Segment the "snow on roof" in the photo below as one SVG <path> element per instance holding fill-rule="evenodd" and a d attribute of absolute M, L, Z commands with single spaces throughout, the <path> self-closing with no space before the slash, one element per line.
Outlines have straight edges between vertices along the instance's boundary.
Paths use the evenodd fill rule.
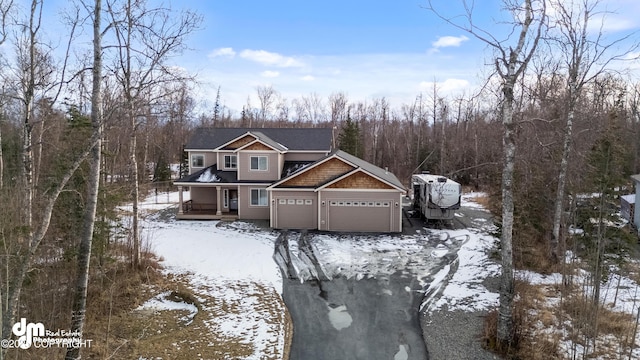
<path fill-rule="evenodd" d="M 625 201 L 630 204 L 634 204 L 635 203 L 636 195 L 634 194 L 628 194 L 630 195 L 625 195 L 621 196 L 621 199 Z"/>
<path fill-rule="evenodd" d="M 291 166 L 288 168 L 286 168 L 282 177 L 283 178 L 290 176 L 290 175 L 299 171 L 307 167 L 313 163 L 314 162 L 307 162 L 305 163 L 296 163 Z"/>
<path fill-rule="evenodd" d="M 216 175 L 212 173 L 210 168 L 209 168 L 199 176 L 196 180 L 196 182 L 216 182 L 220 181 L 220 178 Z"/>

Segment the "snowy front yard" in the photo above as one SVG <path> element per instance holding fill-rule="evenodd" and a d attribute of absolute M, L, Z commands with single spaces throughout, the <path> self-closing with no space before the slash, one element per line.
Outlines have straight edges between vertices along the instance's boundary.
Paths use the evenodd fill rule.
<path fill-rule="evenodd" d="M 143 224 L 143 237 L 149 240 L 149 249 L 160 258 L 166 275 L 184 282 L 195 299 L 180 298 L 180 292 L 161 291 L 136 310 L 145 313 L 181 312 L 181 327 L 196 330 L 196 337 L 178 338 L 170 343 L 172 348 L 141 354 L 140 359 L 181 357 L 190 348 L 194 358 L 209 358 L 213 352 L 222 358 L 262 359 L 280 359 L 284 357 L 286 337 L 291 336 L 290 321 L 281 296 L 283 286 L 279 267 L 273 259 L 274 243 L 280 233 L 239 221 L 231 223 L 212 221 L 176 221 L 173 215 L 178 194 L 150 196 L 140 207 L 148 212 Z M 354 236 L 313 234 L 304 249 L 294 240 L 288 245 L 296 277 L 303 281 L 312 278 L 320 272 L 329 279 L 338 276 L 357 279 L 400 271 L 411 273 L 421 280 L 425 295 L 421 309 L 428 312 L 440 309 L 468 311 L 490 310 L 498 305 L 498 294 L 487 290 L 482 283 L 486 278 L 499 276 L 500 268 L 488 255 L 495 250 L 497 239 L 490 234 L 496 229 L 489 220 L 473 217 L 470 228 L 459 230 L 420 229 L 415 234 L 392 236 Z M 517 278 L 531 283 L 542 290 L 543 295 L 538 301 L 540 306 L 531 313 L 547 314 L 547 320 L 541 321 L 538 328 L 532 330 L 540 337 L 548 337 L 559 345 L 561 358 L 579 357 L 585 350 L 577 339 L 571 337 L 571 319 L 548 316 L 557 313 L 561 295 L 557 292 L 561 278 L 558 274 L 546 276 L 528 272 L 517 272 Z M 602 301 L 609 309 L 635 317 L 640 306 L 637 282 L 627 277 L 618 278 L 612 274 L 612 278 L 603 286 Z M 468 194 L 463 197 L 463 207 L 482 211 L 482 207 L 474 202 L 474 197 L 482 194 Z M 609 343 L 610 352 L 621 354 L 622 350 L 604 336 L 600 346 Z M 574 279 L 574 283 L 587 284 L 588 273 L 579 272 Z M 441 259 L 449 262 L 443 267 L 436 268 L 432 265 Z M 313 262 L 307 257 L 308 249 L 316 256 Z M 640 358 L 636 349 L 631 358 Z M 600 354 L 601 359 L 612 358 Z M 466 216 L 458 212 L 457 218 Z M 203 353 L 199 349 L 212 350 Z"/>
<path fill-rule="evenodd" d="M 176 221 L 172 215 L 177 199 L 176 194 L 158 196 L 158 204 L 154 195 L 147 198 L 140 207 L 148 213 L 143 223 L 143 238 L 149 239 L 148 249 L 158 256 L 167 276 L 186 283 L 189 291 L 195 298 L 196 305 L 174 299 L 167 299 L 169 294 L 163 292 L 154 297 L 136 310 L 140 311 L 169 312 L 182 309 L 186 317 L 183 326 L 197 328 L 199 337 L 175 341 L 170 344 L 173 349 L 158 349 L 156 353 L 142 354 L 140 358 L 179 358 L 189 349 L 195 358 L 211 358 L 212 354 L 221 358 L 266 359 L 283 359 L 287 323 L 285 306 L 281 299 L 282 283 L 280 272 L 272 257 L 276 232 L 261 230 L 246 222 L 222 223 L 216 221 Z"/>

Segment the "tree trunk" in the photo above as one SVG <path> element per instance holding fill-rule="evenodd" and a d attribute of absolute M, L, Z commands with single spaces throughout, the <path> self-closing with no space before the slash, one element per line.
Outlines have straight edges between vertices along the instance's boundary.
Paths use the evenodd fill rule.
<path fill-rule="evenodd" d="M 140 254 L 139 223 L 139 176 L 137 156 L 136 152 L 137 144 L 137 126 L 135 117 L 133 113 L 132 104 L 130 104 L 129 114 L 131 122 L 132 132 L 130 138 L 130 157 L 131 177 L 130 181 L 133 187 L 132 190 L 132 228 L 131 233 L 133 245 L 133 255 L 132 264 L 134 268 L 138 268 L 140 264 Z"/>
<path fill-rule="evenodd" d="M 4 170 L 4 157 L 2 149 L 2 128 L 1 117 L 0 120 L 0 190 L 2 190 L 4 186 L 4 178 L 3 174 Z M 2 113 L 1 109 L 2 109 L 0 106 L 0 117 L 2 116 L 1 113 Z"/>
<path fill-rule="evenodd" d="M 21 182 L 23 202 L 20 204 L 22 208 L 23 221 L 21 225 L 25 227 L 26 231 L 23 242 L 27 245 L 25 253 L 20 257 L 18 274 L 13 280 L 8 290 L 6 309 L 3 320 L 2 339 L 8 339 L 11 334 L 11 330 L 16 314 L 23 280 L 31 264 L 31 258 L 39 241 L 34 245 L 33 216 L 33 199 L 34 195 L 33 174 L 32 123 L 32 111 L 35 86 L 36 37 L 37 33 L 35 23 L 38 3 L 32 0 L 31 7 L 29 30 L 29 52 L 28 63 L 23 65 L 27 67 L 23 80 L 25 84 L 23 91 L 24 119 L 22 131 L 22 142 L 21 157 L 22 165 Z"/>
<path fill-rule="evenodd" d="M 134 23 L 132 12 L 133 5 L 132 0 L 128 0 L 126 7 L 126 22 L 129 24 L 126 30 L 125 48 L 124 61 L 124 89 L 125 93 L 127 114 L 131 131 L 129 148 L 130 168 L 130 177 L 129 181 L 132 185 L 132 226 L 131 233 L 133 249 L 132 264 L 133 268 L 139 268 L 140 262 L 139 216 L 139 173 L 137 155 L 137 121 L 134 106 L 134 99 L 132 79 L 132 62 L 133 58 L 132 51 L 132 42 Z"/>
<path fill-rule="evenodd" d="M 103 130 L 101 104 L 102 100 L 101 93 L 102 70 L 101 21 L 101 0 L 95 0 L 94 11 L 93 33 L 94 37 L 93 46 L 94 59 L 92 73 L 91 125 L 92 124 L 93 137 L 97 140 L 91 149 L 89 158 L 90 170 L 88 176 L 87 201 L 83 216 L 83 223 L 79 249 L 78 268 L 75 293 L 73 302 L 71 332 L 82 333 L 86 316 L 86 305 L 92 244 L 99 190 L 101 161 L 102 135 Z M 65 359 L 80 359 L 80 347 L 69 347 Z"/>
<path fill-rule="evenodd" d="M 513 109 L 515 77 L 507 75 L 503 89 L 505 97 L 502 107 L 502 119 L 504 128 L 503 141 L 503 150 L 504 162 L 502 176 L 502 230 L 501 243 L 502 273 L 499 298 L 500 302 L 497 335 L 498 340 L 501 344 L 509 345 L 512 339 L 513 321 L 514 278 L 513 269 L 513 249 L 512 244 L 514 203 L 513 202 L 513 178 L 516 148 L 513 118 Z"/>
<path fill-rule="evenodd" d="M 38 222 L 36 231 L 31 230 L 27 246 L 28 249 L 19 261 L 17 274 L 12 278 L 7 297 L 6 311 L 3 314 L 3 339 L 9 338 L 16 317 L 22 285 L 29 269 L 34 256 L 49 227 L 55 204 L 60 194 L 66 185 L 80 165 L 86 158 L 89 153 L 90 149 L 87 149 L 77 158 L 55 188 L 49 191 L 49 196 L 44 199 L 44 207 L 41 219 Z M 92 138 L 90 144 L 95 144 L 96 139 Z"/>
<path fill-rule="evenodd" d="M 568 163 L 570 154 L 573 129 L 573 122 L 575 114 L 575 101 L 573 93 L 571 91 L 570 96 L 569 111 L 568 111 L 564 134 L 563 149 L 558 178 L 558 184 L 555 202 L 552 233 L 550 248 L 551 252 L 551 258 L 554 263 L 559 262 L 559 254 L 558 254 L 560 239 L 560 228 L 562 223 L 562 217 L 564 205 L 564 200 L 566 185 L 566 178 L 568 170 Z"/>
<path fill-rule="evenodd" d="M 42 160 L 43 148 L 43 140 L 45 127 L 44 126 L 44 121 L 45 116 L 42 116 L 37 123 L 37 128 L 36 132 L 37 136 L 36 147 L 36 152 L 34 158 L 35 164 L 33 170 L 33 185 L 37 188 L 39 182 L 39 178 Z"/>

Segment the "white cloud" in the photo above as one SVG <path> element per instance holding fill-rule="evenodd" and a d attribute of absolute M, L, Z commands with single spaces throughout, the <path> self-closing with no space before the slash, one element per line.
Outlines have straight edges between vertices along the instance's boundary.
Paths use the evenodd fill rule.
<path fill-rule="evenodd" d="M 261 73 L 262 78 L 263 77 L 270 78 L 274 78 L 279 76 L 280 74 L 280 72 L 276 71 L 272 71 L 268 70 Z"/>
<path fill-rule="evenodd" d="M 447 36 L 439 37 L 436 41 L 432 43 L 432 46 L 437 49 L 437 48 L 448 47 L 458 47 L 460 46 L 462 42 L 467 41 L 470 39 L 463 35 L 458 37 L 452 36 Z"/>
<path fill-rule="evenodd" d="M 592 35 L 596 35 L 600 33 L 629 31 L 640 27 L 640 22 L 636 15 L 640 9 L 640 4 L 635 0 L 608 0 L 603 2 L 597 3 L 595 7 L 590 10 L 587 28 L 588 32 Z M 552 23 L 564 22 L 567 19 L 562 19 L 563 12 L 567 13 L 571 21 L 575 23 L 580 27 L 584 26 L 584 9 L 585 4 L 581 1 L 553 0 L 547 0 L 547 15 Z"/>
<path fill-rule="evenodd" d="M 640 51 L 637 51 L 633 52 L 629 52 L 623 59 L 623 60 L 627 60 L 636 61 L 640 59 Z"/>
<path fill-rule="evenodd" d="M 601 31 L 606 32 L 614 32 L 625 31 L 635 29 L 639 26 L 637 20 L 623 17 L 616 14 L 606 15 L 594 17 L 588 25 L 588 30 L 593 33 L 596 34 Z"/>
<path fill-rule="evenodd" d="M 384 97 L 395 106 L 413 103 L 420 92 L 431 93 L 433 87 L 427 85 L 420 87 L 420 80 L 436 81 L 442 96 L 454 95 L 460 92 L 472 91 L 478 70 L 483 68 L 485 59 L 481 56 L 431 57 L 424 53 L 376 54 L 306 55 L 295 59 L 304 60 L 304 67 L 285 69 L 274 66 L 268 66 L 252 61 L 229 61 L 221 62 L 203 72 L 201 82 L 206 93 L 203 97 L 212 104 L 215 99 L 217 86 L 221 86 L 221 98 L 224 104 L 235 112 L 239 112 L 246 103 L 248 96 L 255 96 L 255 86 L 267 83 L 279 92 L 282 96 L 290 101 L 306 96 L 311 92 L 317 93 L 325 100 L 334 92 L 346 92 L 350 102 L 367 101 L 371 99 Z M 265 71 L 280 71 L 279 77 L 271 78 L 263 77 Z M 259 104 L 252 97 L 251 104 Z M 239 59 L 241 51 L 237 50 Z"/>
<path fill-rule="evenodd" d="M 240 57 L 252 61 L 265 65 L 283 67 L 300 67 L 304 65 L 300 62 L 292 57 L 287 57 L 277 53 L 274 53 L 263 50 L 253 50 L 247 49 L 240 52 Z"/>
<path fill-rule="evenodd" d="M 226 48 L 222 48 L 216 49 L 210 52 L 208 56 L 210 58 L 223 57 L 227 57 L 231 58 L 235 57 L 236 53 L 233 49 L 234 48 L 227 47 Z"/>

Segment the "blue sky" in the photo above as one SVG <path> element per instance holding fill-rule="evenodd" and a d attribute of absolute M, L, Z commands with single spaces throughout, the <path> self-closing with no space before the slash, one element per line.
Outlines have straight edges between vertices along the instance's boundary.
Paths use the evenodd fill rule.
<path fill-rule="evenodd" d="M 192 50 L 181 65 L 199 73 L 200 89 L 211 102 L 219 85 L 222 99 L 229 108 L 238 109 L 250 99 L 252 106 L 258 106 L 255 87 L 270 85 L 288 100 L 316 93 L 325 99 L 333 92 L 344 91 L 353 102 L 385 97 L 396 105 L 411 102 L 420 92 L 431 91 L 435 80 L 443 92 L 463 91 L 478 82 L 477 76 L 485 61 L 485 45 L 461 31 L 446 26 L 424 7 L 426 3 L 418 0 L 408 0 L 376 2 L 359 0 L 325 1 L 284 0 L 274 1 L 191 1 L 182 2 L 182 6 L 196 10 L 204 15 L 203 29 L 192 37 Z M 494 3 L 493 10 L 500 9 L 495 1 L 486 1 L 478 12 L 482 22 L 493 23 L 490 2 Z"/>
<path fill-rule="evenodd" d="M 203 16 L 202 28 L 189 38 L 190 51 L 172 61 L 175 65 L 197 74 L 198 84 L 196 92 L 201 106 L 212 106 L 219 86 L 223 104 L 238 113 L 249 97 L 252 107 L 258 107 L 256 86 L 272 86 L 290 105 L 292 100 L 315 93 L 325 100 L 333 92 L 344 92 L 350 101 L 369 101 L 383 96 L 395 107 L 413 102 L 419 93 L 431 94 L 435 82 L 441 96 L 456 96 L 464 92 L 471 93 L 479 86 L 490 71 L 491 50 L 482 42 L 470 35 L 445 23 L 426 8 L 427 0 L 393 0 L 375 1 L 353 0 L 326 0 L 320 1 L 298 0 L 173 0 L 171 6 L 177 11 L 182 8 L 194 10 Z M 615 13 L 608 14 L 603 28 L 607 34 L 614 37 L 640 29 L 640 0 L 602 0 L 601 8 Z M 506 24 L 509 14 L 501 10 L 501 0 L 475 0 L 474 21 L 476 25 L 493 33 L 507 35 L 509 28 Z M 463 13 L 462 0 L 432 0 L 438 9 L 450 16 Z M 59 22 L 58 9 L 67 4 L 67 0 L 44 0 L 47 7 L 45 22 Z M 171 0 L 148 0 L 155 2 L 166 2 Z"/>

